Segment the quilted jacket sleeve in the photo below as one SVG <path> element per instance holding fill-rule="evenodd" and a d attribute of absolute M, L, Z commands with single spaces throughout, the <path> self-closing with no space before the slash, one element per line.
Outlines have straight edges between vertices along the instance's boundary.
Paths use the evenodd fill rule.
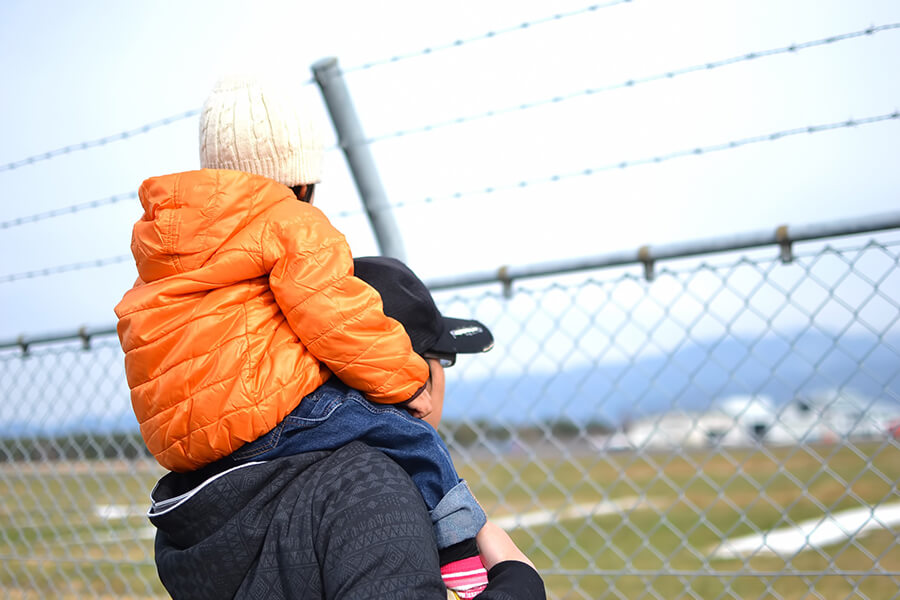
<path fill-rule="evenodd" d="M 344 383 L 363 392 L 370 400 L 380 403 L 397 403 L 407 401 L 418 395 L 428 378 L 428 368 L 424 360 L 413 352 L 409 339 L 401 324 L 384 315 L 380 296 L 374 289 L 353 275 L 353 262 L 347 242 L 318 209 L 297 201 L 280 202 L 269 211 L 261 242 L 263 260 L 269 273 L 269 284 L 278 305 L 301 342 Z"/>

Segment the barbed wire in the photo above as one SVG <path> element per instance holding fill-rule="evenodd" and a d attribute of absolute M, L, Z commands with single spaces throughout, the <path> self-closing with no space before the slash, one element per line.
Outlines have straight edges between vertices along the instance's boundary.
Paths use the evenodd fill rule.
<path fill-rule="evenodd" d="M 764 142 L 773 142 L 783 138 L 804 134 L 813 134 L 831 130 L 848 128 L 891 120 L 900 119 L 900 111 L 893 112 L 869 117 L 789 129 L 705 146 L 684 149 L 660 155 L 616 162 L 565 173 L 560 173 L 498 186 L 489 186 L 475 190 L 459 191 L 449 194 L 391 204 L 385 207 L 373 209 L 375 212 L 407 207 L 418 204 L 428 204 L 449 199 L 459 199 L 467 196 L 491 194 L 497 192 L 523 188 L 546 183 L 553 183 L 567 179 L 591 176 L 607 171 L 620 170 L 643 165 L 660 163 L 689 156 L 698 156 Z M 362 210 L 339 212 L 335 217 L 347 217 L 362 212 Z"/>
<path fill-rule="evenodd" d="M 647 76 L 598 87 L 584 89 L 568 94 L 517 105 L 454 118 L 421 126 L 379 135 L 364 140 L 361 144 L 370 144 L 385 140 L 415 134 L 429 132 L 441 128 L 563 102 L 569 100 L 615 90 L 634 87 L 643 84 L 676 77 L 694 72 L 707 71 L 739 63 L 782 54 L 798 52 L 805 49 L 827 45 L 874 34 L 884 31 L 900 29 L 900 23 L 890 23 L 882 25 L 872 26 L 865 29 L 770 49 L 752 52 L 714 61 L 710 61 Z M 110 198 L 64 207 L 43 213 L 23 217 L 0 223 L 0 229 L 6 228 L 100 207 L 123 200 L 136 198 L 136 194 L 121 194 Z M 350 216 L 362 211 L 354 211 L 349 213 L 337 213 L 336 217 Z M 328 152 L 351 145 L 335 146 L 327 147 Z"/>
<path fill-rule="evenodd" d="M 688 156 L 697 156 L 736 148 L 762 142 L 773 142 L 783 138 L 803 134 L 811 134 L 900 119 L 900 110 L 894 112 L 862 118 L 784 130 L 706 146 L 684 149 L 661 155 L 611 163 L 604 165 L 502 185 L 490 186 L 476 190 L 460 191 L 440 196 L 433 196 L 418 200 L 391 204 L 386 207 L 371 209 L 375 212 L 400 208 L 421 204 L 427 204 L 446 199 L 456 199 L 476 195 L 487 195 L 502 191 L 526 188 L 535 185 L 551 183 L 573 178 L 592 176 L 606 171 L 621 170 L 637 166 L 660 163 Z M 131 255 L 120 255 L 115 257 L 53 267 L 3 276 L 0 276 L 0 283 L 45 276 L 84 269 L 100 267 L 123 262 L 132 259 Z M 331 218 L 344 218 L 363 213 L 363 208 L 331 214 Z"/>
<path fill-rule="evenodd" d="M 801 43 L 749 53 L 715 61 L 710 61 L 644 77 L 631 79 L 613 84 L 581 90 L 568 94 L 483 112 L 371 137 L 363 142 L 367 144 L 418 133 L 428 132 L 445 127 L 563 102 L 576 98 L 639 85 L 704 70 L 710 70 L 742 62 L 834 43 L 880 32 L 900 28 L 900 23 L 891 23 Z M 201 109 L 193 109 L 108 136 L 70 145 L 14 161 L 0 166 L 0 172 L 8 171 L 74 152 L 101 146 L 117 141 L 124 140 L 179 121 L 199 115 Z M 525 22 L 499 30 L 494 30 L 469 38 L 459 39 L 449 43 L 344 69 L 345 74 L 422 55 L 511 32 L 620 4 L 629 3 L 634 0 L 613 0 L 608 2 Z M 7 227 L 33 221 L 28 217 L 24 217 L 21 223 L 16 219 Z M 65 207 L 49 216 L 56 216 L 66 213 L 71 207 Z M 308 79 L 303 85 L 311 84 L 314 80 Z"/>
<path fill-rule="evenodd" d="M 36 278 L 92 268 L 104 267 L 110 265 L 133 260 L 132 255 L 126 254 L 118 256 L 51 267 L 30 271 L 0 276 L 0 283 L 7 283 L 19 280 Z"/>
<path fill-rule="evenodd" d="M 199 115 L 201 109 L 191 109 L 191 110 L 142 125 L 133 129 L 123 131 L 107 136 L 62 147 L 57 149 L 34 155 L 15 161 L 0 165 L 0 172 L 9 171 L 67 154 L 105 145 L 113 142 L 128 139 L 146 133 L 154 129 L 168 125 L 179 121 Z"/>
<path fill-rule="evenodd" d="M 608 85 L 583 89 L 564 95 L 560 95 L 507 107 L 494 109 L 433 123 L 374 136 L 365 140 L 360 144 L 368 144 L 409 135 L 429 132 L 446 127 L 564 102 L 570 100 L 625 88 L 632 88 L 642 84 L 668 79 L 691 73 L 711 70 L 739 63 L 782 54 L 794 53 L 810 48 L 828 45 L 865 36 L 870 36 L 883 31 L 900 29 L 900 23 L 890 23 L 860 30 L 776 48 L 752 52 L 724 59 L 696 64 L 643 77 L 635 78 Z"/>
<path fill-rule="evenodd" d="M 137 199 L 138 195 L 135 191 L 128 193 L 118 194 L 109 197 L 88 202 L 72 205 L 44 212 L 21 217 L 2 222 L 0 222 L 0 229 L 5 229 L 50 218 L 77 213 L 83 211 L 114 204 L 124 201 Z"/>
<path fill-rule="evenodd" d="M 492 39 L 502 35 L 531 28 L 535 26 L 558 21 L 575 16 L 582 15 L 602 9 L 633 2 L 635 0 L 611 0 L 607 2 L 593 4 L 585 7 L 523 22 L 510 26 L 485 32 L 465 38 L 461 38 L 442 44 L 426 47 L 420 50 L 396 55 L 383 59 L 341 69 L 344 74 L 365 70 L 382 65 L 396 63 L 408 59 L 425 56 L 444 50 L 455 48 L 474 42 Z"/>
<path fill-rule="evenodd" d="M 462 38 L 446 43 L 403 54 L 342 69 L 343 74 L 369 69 L 381 65 L 399 62 L 414 57 L 427 55 L 443 50 L 457 47 L 477 41 L 491 39 L 504 34 L 527 29 L 534 26 L 556 21 L 613 6 L 632 2 L 635 0 L 612 0 L 608 2 L 595 4 L 582 8 L 524 22 L 505 28 L 493 30 L 466 38 Z M 9 171 L 74 152 L 105 145 L 109 143 L 130 138 L 179 121 L 200 115 L 201 109 L 197 108 L 107 136 L 66 146 L 0 165 L 0 172 Z M 314 80 L 310 77 L 303 85 L 313 84 Z"/>

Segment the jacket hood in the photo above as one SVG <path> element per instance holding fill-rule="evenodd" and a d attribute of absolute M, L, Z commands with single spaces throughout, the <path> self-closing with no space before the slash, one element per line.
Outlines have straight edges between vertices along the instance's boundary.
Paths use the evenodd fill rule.
<path fill-rule="evenodd" d="M 131 246 L 140 279 L 149 282 L 173 275 L 191 271 L 200 267 L 236 232 L 276 202 L 293 197 L 293 193 L 285 186 L 264 177 L 236 171 L 204 169 L 150 178 L 144 181 L 138 192 L 144 213 L 133 229 Z"/>

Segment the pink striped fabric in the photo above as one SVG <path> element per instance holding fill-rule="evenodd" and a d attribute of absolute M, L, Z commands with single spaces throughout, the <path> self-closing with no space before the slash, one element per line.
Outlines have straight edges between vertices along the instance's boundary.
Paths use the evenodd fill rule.
<path fill-rule="evenodd" d="M 441 567 L 441 573 L 445 584 L 450 592 L 454 593 L 460 600 L 468 600 L 474 598 L 485 589 L 488 582 L 487 573 L 479 557 L 475 556 L 449 563 Z"/>

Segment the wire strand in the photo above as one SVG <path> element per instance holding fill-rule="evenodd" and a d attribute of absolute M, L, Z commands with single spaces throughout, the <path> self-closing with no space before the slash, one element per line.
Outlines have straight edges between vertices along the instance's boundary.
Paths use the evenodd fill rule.
<path fill-rule="evenodd" d="M 344 74 L 370 69 L 382 65 L 395 63 L 409 59 L 428 55 L 441 51 L 462 46 L 474 42 L 492 39 L 502 35 L 531 28 L 535 26 L 558 21 L 575 16 L 582 15 L 602 9 L 633 2 L 635 0 L 611 0 L 607 2 L 594 4 L 578 9 L 553 14 L 549 16 L 522 22 L 508 27 L 489 31 L 466 38 L 460 38 L 443 44 L 426 47 L 420 50 L 396 55 L 383 59 L 341 69 Z"/>
<path fill-rule="evenodd" d="M 44 212 L 21 217 L 6 221 L 0 223 L 0 229 L 5 229 L 21 225 L 35 222 L 59 216 L 73 214 L 88 210 L 118 203 L 123 201 L 136 199 L 139 195 L 135 192 L 119 194 L 108 197 L 88 202 L 72 205 Z"/>
<path fill-rule="evenodd" d="M 88 269 L 101 267 L 133 260 L 132 255 L 126 254 L 112 257 L 57 266 L 36 270 L 12 274 L 0 277 L 0 283 L 7 283 L 19 280 L 29 279 Z"/>
<path fill-rule="evenodd" d="M 612 84 L 580 90 L 564 95 L 560 95 L 507 107 L 494 109 L 433 123 L 374 136 L 365 140 L 360 144 L 370 144 L 389 139 L 433 131 L 442 128 L 559 103 L 578 98 L 590 96 L 619 89 L 632 88 L 642 84 L 668 79 L 691 73 L 712 70 L 726 66 L 781 54 L 794 53 L 810 48 L 828 45 L 865 36 L 870 36 L 883 31 L 900 29 L 900 23 L 890 23 L 860 30 L 776 48 L 753 52 L 714 61 L 710 61 L 643 77 L 630 79 Z"/>
<path fill-rule="evenodd" d="M 0 172 L 9 171 L 71 153 L 101 146 L 118 141 L 132 138 L 158 128 L 199 115 L 201 109 L 194 109 L 165 118 L 151 122 L 135 128 L 107 136 L 62 147 L 57 149 L 34 155 L 18 160 L 0 166 Z"/>
<path fill-rule="evenodd" d="M 679 158 L 690 156 L 698 156 L 737 148 L 758 143 L 773 142 L 783 138 L 804 134 L 813 134 L 832 130 L 848 128 L 900 119 L 900 110 L 889 113 L 863 118 L 790 129 L 705 146 L 684 149 L 665 154 L 636 159 L 621 161 L 584 169 L 521 181 L 505 185 L 491 186 L 475 190 L 459 191 L 441 196 L 434 196 L 411 201 L 392 204 L 374 211 L 402 208 L 423 203 L 428 204 L 447 199 L 459 199 L 467 196 L 491 194 L 496 192 L 524 188 L 539 184 L 550 183 L 573 178 L 590 176 L 612 170 L 622 170 L 633 167 L 650 164 L 657 164 Z M 358 210 L 339 213 L 335 217 L 347 217 L 364 211 Z"/>

